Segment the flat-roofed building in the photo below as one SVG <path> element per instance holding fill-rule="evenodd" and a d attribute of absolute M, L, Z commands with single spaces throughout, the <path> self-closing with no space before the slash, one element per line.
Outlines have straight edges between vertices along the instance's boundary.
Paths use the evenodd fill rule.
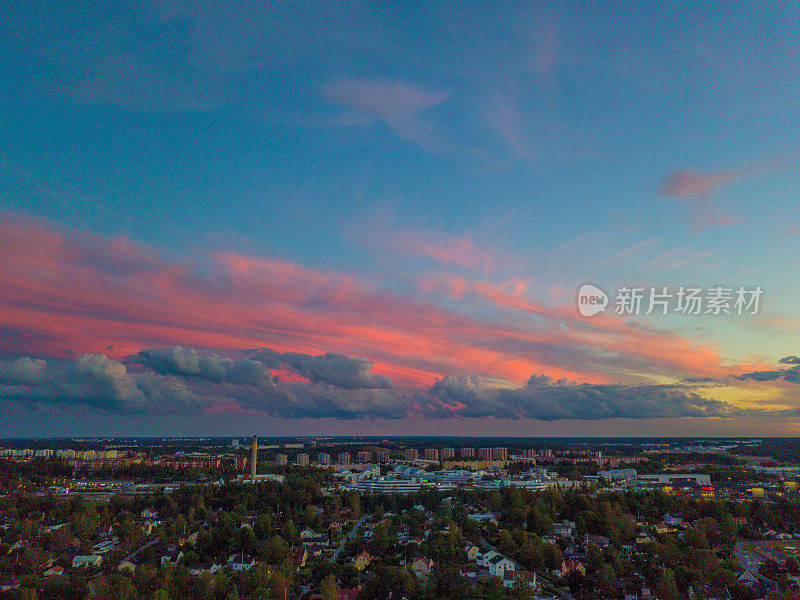
<path fill-rule="evenodd" d="M 425 460 L 432 461 L 439 461 L 439 453 L 438 449 L 432 448 L 426 448 L 424 451 L 424 456 Z"/>
<path fill-rule="evenodd" d="M 508 452 L 507 448 L 503 447 L 496 447 L 492 449 L 491 459 L 495 460 L 508 460 Z"/>
<path fill-rule="evenodd" d="M 399 479 L 384 477 L 374 477 L 356 481 L 356 488 L 361 492 L 384 493 L 411 493 L 419 491 L 422 485 L 417 481 L 406 479 Z"/>

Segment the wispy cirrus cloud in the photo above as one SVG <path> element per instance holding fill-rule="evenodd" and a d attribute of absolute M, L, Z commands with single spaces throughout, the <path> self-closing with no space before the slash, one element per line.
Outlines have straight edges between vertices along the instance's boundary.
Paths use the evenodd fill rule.
<path fill-rule="evenodd" d="M 722 189 L 745 179 L 764 175 L 780 169 L 797 168 L 797 159 L 783 156 L 775 156 L 750 165 L 728 170 L 706 172 L 689 169 L 676 170 L 667 174 L 660 187 L 660 194 L 665 197 L 693 201 L 693 211 L 692 220 L 699 227 L 733 225 L 741 222 L 741 218 L 729 211 L 716 209 L 711 204 L 712 198 Z"/>
<path fill-rule="evenodd" d="M 440 230 L 426 229 L 409 229 L 398 225 L 393 219 L 377 214 L 370 219 L 370 227 L 353 233 L 353 237 L 371 247 L 379 249 L 390 254 L 424 258 L 444 266 L 455 266 L 474 271 L 488 272 L 505 260 L 496 249 L 479 245 L 471 235 L 452 235 Z"/>
<path fill-rule="evenodd" d="M 494 96 L 493 100 L 486 109 L 486 116 L 490 126 L 506 143 L 516 156 L 530 164 L 535 164 L 537 160 L 536 152 L 523 129 L 523 119 L 518 107 L 517 94 L 502 94 L 498 92 Z M 542 68 L 549 68 L 542 64 Z"/>
<path fill-rule="evenodd" d="M 447 101 L 451 94 L 441 90 L 430 91 L 401 80 L 372 80 L 344 79 L 323 86 L 321 90 L 323 96 L 332 102 L 347 109 L 373 118 L 388 127 L 402 138 L 432 152 L 442 152 L 448 144 L 437 130 L 433 122 L 427 112 Z"/>
<path fill-rule="evenodd" d="M 660 189 L 661 195 L 672 198 L 681 199 L 696 197 L 708 198 L 725 184 L 735 182 L 752 173 L 747 170 L 738 170 L 717 172 L 713 173 L 690 170 L 677 170 L 668 174 L 664 180 Z"/>

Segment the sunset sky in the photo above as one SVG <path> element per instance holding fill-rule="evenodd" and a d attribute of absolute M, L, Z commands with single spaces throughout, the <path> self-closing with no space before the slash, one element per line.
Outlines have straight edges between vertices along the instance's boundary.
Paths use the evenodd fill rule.
<path fill-rule="evenodd" d="M 333 2 L 16 4 L 3 8 L 0 151 L 0 436 L 317 434 L 552 435 L 800 435 L 800 69 L 800 5 L 776 2 L 768 7 L 635 5 L 583 3 Z M 762 288 L 759 314 L 616 315 L 613 291 L 620 287 Z M 606 313 L 584 318 L 576 308 L 576 290 L 589 282 L 612 296 Z"/>

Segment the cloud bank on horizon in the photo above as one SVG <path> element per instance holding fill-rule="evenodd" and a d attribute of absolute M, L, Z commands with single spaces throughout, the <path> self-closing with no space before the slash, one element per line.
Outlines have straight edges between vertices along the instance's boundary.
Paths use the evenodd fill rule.
<path fill-rule="evenodd" d="M 177 346 L 170 349 L 146 349 L 119 362 L 101 354 L 84 354 L 72 360 L 22 357 L 0 361 L 0 399 L 34 405 L 77 405 L 115 412 L 151 414 L 170 413 L 196 415 L 206 412 L 249 411 L 287 418 L 400 419 L 414 413 L 436 419 L 493 417 L 497 419 L 577 420 L 677 418 L 686 417 L 788 416 L 800 414 L 800 407 L 747 409 L 710 397 L 709 392 L 731 381 L 686 380 L 670 384 L 581 384 L 544 375 L 533 375 L 522 387 L 498 387 L 487 384 L 480 376 L 443 377 L 424 389 L 397 389 L 387 377 L 372 375 L 373 362 L 331 353 L 315 356 L 291 352 L 280 353 L 267 348 L 247 351 L 251 358 L 233 359 L 216 354 L 202 355 L 195 350 Z M 755 372 L 729 378 L 764 382 L 782 378 L 787 382 L 800 385 L 800 360 L 791 355 L 779 361 L 792 366 L 775 371 Z M 281 379 L 288 373 L 302 379 Z"/>

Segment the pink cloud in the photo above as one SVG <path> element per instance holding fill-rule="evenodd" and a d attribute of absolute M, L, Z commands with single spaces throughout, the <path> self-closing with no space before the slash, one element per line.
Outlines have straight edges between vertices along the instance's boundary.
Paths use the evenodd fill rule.
<path fill-rule="evenodd" d="M 661 195 L 668 197 L 682 199 L 697 196 L 707 196 L 713 193 L 723 184 L 735 181 L 744 176 L 744 172 L 736 171 L 713 173 L 705 173 L 689 170 L 679 170 L 671 173 L 665 178 L 661 188 Z"/>
<path fill-rule="evenodd" d="M 693 200 L 691 221 L 699 228 L 734 225 L 742 222 L 742 218 L 726 210 L 719 210 L 712 207 L 711 200 L 720 189 L 746 178 L 758 176 L 782 168 L 796 168 L 797 159 L 789 159 L 782 157 L 773 157 L 752 165 L 730 170 L 714 172 L 703 172 L 692 170 L 679 170 L 669 173 L 662 183 L 660 191 L 662 196 L 678 199 Z"/>
<path fill-rule="evenodd" d="M 106 238 L 52 228 L 29 220 L 0 216 L 0 351 L 54 356 L 107 352 L 118 358 L 148 348 L 181 345 L 232 352 L 261 347 L 314 354 L 331 351 L 376 361 L 375 373 L 389 376 L 400 385 L 429 385 L 441 375 L 470 373 L 522 383 L 533 373 L 546 372 L 555 378 L 597 382 L 628 374 L 717 375 L 725 371 L 714 349 L 678 335 L 628 324 L 608 315 L 589 322 L 579 319 L 573 306 L 551 306 L 528 298 L 527 280 L 513 279 L 502 285 L 442 275 L 406 293 L 391 292 L 386 282 L 360 279 L 341 273 L 309 269 L 294 263 L 230 252 L 201 258 L 198 264 L 159 257 L 146 247 L 129 240 Z"/>
<path fill-rule="evenodd" d="M 660 192 L 663 196 L 679 199 L 683 199 L 695 197 L 708 198 L 720 188 L 745 178 L 760 175 L 783 168 L 796 168 L 797 159 L 775 156 L 751 165 L 736 169 L 714 172 L 702 172 L 694 170 L 677 170 L 668 174 L 662 184 Z"/>
<path fill-rule="evenodd" d="M 393 252 L 411 256 L 419 256 L 427 258 L 443 265 L 454 265 L 477 271 L 488 272 L 497 261 L 493 251 L 485 248 L 481 248 L 468 236 L 452 236 L 441 233 L 416 231 L 416 232 L 394 230 L 385 232 L 375 236 L 371 236 L 370 243 L 376 245 Z"/>

